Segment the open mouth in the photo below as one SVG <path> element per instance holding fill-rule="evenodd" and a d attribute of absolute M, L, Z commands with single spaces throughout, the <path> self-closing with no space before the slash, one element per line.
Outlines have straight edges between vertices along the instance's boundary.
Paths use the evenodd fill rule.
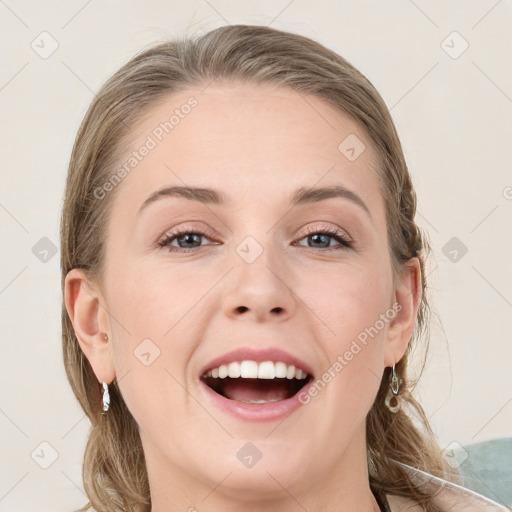
<path fill-rule="evenodd" d="M 228 365 L 222 365 L 205 373 L 200 379 L 215 392 L 227 399 L 246 403 L 261 404 L 289 399 L 299 392 L 303 387 L 311 381 L 313 377 L 300 369 L 280 363 L 274 363 L 269 361 L 258 364 L 252 361 L 243 361 L 239 363 L 232 363 Z"/>

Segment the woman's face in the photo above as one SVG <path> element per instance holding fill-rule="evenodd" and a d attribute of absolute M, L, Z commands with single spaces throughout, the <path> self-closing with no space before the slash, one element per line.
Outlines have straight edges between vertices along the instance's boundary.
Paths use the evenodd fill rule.
<path fill-rule="evenodd" d="M 123 396 L 139 427 L 153 488 L 174 490 L 178 482 L 204 488 L 204 494 L 234 495 L 244 488 L 246 500 L 266 489 L 267 498 L 302 494 L 341 477 L 350 479 L 366 469 L 365 418 L 374 401 L 384 368 L 401 359 L 412 325 L 399 324 L 401 299 L 393 287 L 383 198 L 377 180 L 377 158 L 364 132 L 353 120 L 314 96 L 304 97 L 287 88 L 228 83 L 183 91 L 171 96 L 150 111 L 137 126 L 125 160 L 131 168 L 112 193 L 108 185 L 101 190 L 115 195 L 107 230 L 105 273 L 101 284 L 102 302 L 108 312 L 98 320 L 111 339 L 109 355 Z M 223 363 L 246 362 L 228 367 L 234 377 L 223 379 Z M 178 194 L 172 187 L 213 190 Z M 337 194 L 307 190 L 339 187 Z M 289 367 L 294 364 L 312 376 L 306 378 Z M 204 371 L 214 369 L 209 385 L 204 382 Z M 235 378 L 238 369 L 248 375 L 247 379 Z"/>

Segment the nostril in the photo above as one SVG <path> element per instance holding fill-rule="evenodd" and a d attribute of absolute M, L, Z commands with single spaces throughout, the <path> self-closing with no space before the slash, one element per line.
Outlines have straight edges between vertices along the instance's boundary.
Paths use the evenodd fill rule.
<path fill-rule="evenodd" d="M 248 308 L 244 306 L 239 306 L 237 309 L 237 311 L 242 312 L 244 312 L 248 310 Z"/>

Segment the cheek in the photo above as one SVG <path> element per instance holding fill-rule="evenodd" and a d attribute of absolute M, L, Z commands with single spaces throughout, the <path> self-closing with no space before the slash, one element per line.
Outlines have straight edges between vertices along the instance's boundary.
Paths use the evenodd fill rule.
<path fill-rule="evenodd" d="M 141 342 L 145 338 L 153 339 L 158 345 L 166 345 L 182 328 L 182 321 L 195 314 L 195 306 L 199 304 L 206 291 L 215 284 L 215 276 L 210 276 L 211 279 L 202 278 L 197 272 L 182 272 L 176 265 L 174 269 L 165 268 L 165 264 L 159 266 L 150 263 L 132 265 L 116 271 L 116 278 L 111 280 L 110 287 L 109 306 L 113 315 L 125 329 L 120 329 L 120 333 L 125 337 L 129 331 L 133 343 Z"/>
<path fill-rule="evenodd" d="M 191 286 L 190 278 L 175 275 L 170 276 L 161 271 L 157 272 L 149 266 L 139 265 L 131 272 L 119 269 L 109 283 L 109 307 L 112 319 L 113 341 L 113 358 L 120 387 L 129 409 L 136 418 L 149 417 L 153 406 L 156 410 L 169 406 L 169 411 L 179 409 L 177 402 L 182 390 L 179 383 L 184 383 L 186 366 L 193 350 L 189 340 L 195 336 L 193 328 L 197 328 L 192 320 L 201 308 L 194 308 L 204 293 L 204 289 Z M 131 279 L 123 279 L 128 275 L 132 275 Z"/>
<path fill-rule="evenodd" d="M 322 339 L 331 339 L 330 346 L 340 349 L 349 341 L 356 338 L 361 333 L 375 325 L 381 315 L 387 311 L 392 290 L 391 276 L 383 266 L 372 265 L 358 266 L 354 265 L 315 273 L 308 273 L 307 278 L 302 278 L 301 288 L 297 295 L 305 298 L 306 305 L 314 312 L 322 328 Z M 379 331 L 384 330 L 379 322 Z"/>
<path fill-rule="evenodd" d="M 325 361 L 323 374 L 319 376 L 318 395 L 329 402 L 325 409 L 338 418 L 362 418 L 371 406 L 379 387 L 382 372 L 386 333 L 394 313 L 389 303 L 392 288 L 391 275 L 381 266 L 376 265 L 358 269 L 350 268 L 330 273 L 327 279 L 315 279 L 316 287 L 311 282 L 305 283 L 301 292 L 302 296 L 308 297 L 307 303 L 315 314 L 311 318 L 320 319 L 315 335 L 321 346 Z M 324 287 L 317 286 L 322 282 L 326 283 Z"/>

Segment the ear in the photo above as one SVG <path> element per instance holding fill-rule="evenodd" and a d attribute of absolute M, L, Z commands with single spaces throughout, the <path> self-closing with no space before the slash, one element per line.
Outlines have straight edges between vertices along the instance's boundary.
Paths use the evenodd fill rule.
<path fill-rule="evenodd" d="M 420 261 L 417 257 L 413 257 L 404 264 L 404 269 L 402 273 L 399 277 L 399 282 L 394 293 L 393 309 L 396 311 L 396 315 L 390 323 L 388 328 L 385 352 L 385 366 L 390 367 L 397 363 L 403 356 L 406 350 L 414 328 L 418 310 L 422 296 L 422 285 L 421 266 Z"/>
<path fill-rule="evenodd" d="M 104 301 L 99 291 L 88 279 L 84 271 L 80 269 L 72 269 L 66 276 L 65 280 L 64 293 L 65 306 L 71 321 L 81 349 L 88 360 L 99 382 L 111 383 L 115 377 L 115 370 L 111 350 L 111 340 L 109 319 L 106 309 L 101 305 Z"/>

